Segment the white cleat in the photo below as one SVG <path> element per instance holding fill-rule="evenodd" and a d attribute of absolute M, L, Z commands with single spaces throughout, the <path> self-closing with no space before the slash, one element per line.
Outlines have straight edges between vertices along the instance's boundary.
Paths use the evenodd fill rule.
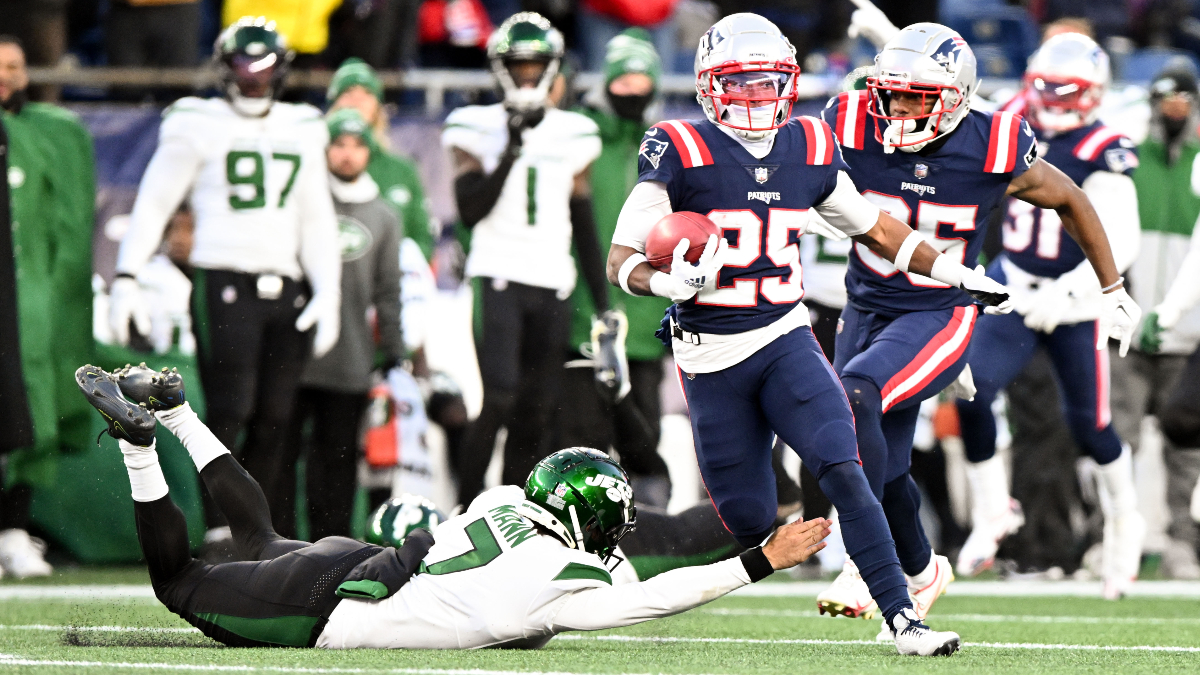
<path fill-rule="evenodd" d="M 0 533 L 0 567 L 7 574 L 19 579 L 21 578 L 50 576 L 54 569 L 44 559 L 46 545 L 42 540 L 31 537 L 24 529 L 8 529 Z"/>
<path fill-rule="evenodd" d="M 877 610 L 877 605 L 854 563 L 848 559 L 843 565 L 843 569 L 831 586 L 817 596 L 818 613 L 853 618 L 873 619 Z"/>
<path fill-rule="evenodd" d="M 983 517 L 973 518 L 973 525 L 970 535 L 960 551 L 956 567 L 958 574 L 969 578 L 992 567 L 1000 544 L 1006 537 L 1017 532 L 1025 521 L 1022 508 L 1017 500 L 1009 498 L 1009 507 L 992 518 Z"/>
<path fill-rule="evenodd" d="M 1144 518 L 1136 511 L 1130 511 L 1122 515 L 1106 519 L 1103 532 L 1102 555 L 1103 597 L 1109 600 L 1120 600 L 1129 590 L 1137 578 L 1140 568 L 1142 548 L 1146 527 Z"/>
<path fill-rule="evenodd" d="M 934 631 L 924 624 L 912 609 L 905 609 L 894 617 L 892 622 L 895 636 L 894 640 L 897 651 L 902 655 L 933 656 L 950 656 L 961 648 L 961 639 L 957 633 L 946 631 Z"/>
<path fill-rule="evenodd" d="M 935 554 L 931 557 L 936 570 L 933 579 L 923 586 L 916 588 L 909 579 L 909 595 L 918 618 L 923 621 L 928 615 L 934 603 L 945 591 L 947 587 L 955 578 L 951 564 L 945 556 Z"/>

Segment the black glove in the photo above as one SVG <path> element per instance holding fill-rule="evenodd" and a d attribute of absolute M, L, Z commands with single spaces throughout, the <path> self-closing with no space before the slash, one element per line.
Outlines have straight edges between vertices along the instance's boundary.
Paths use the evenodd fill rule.
<path fill-rule="evenodd" d="M 509 110 L 507 125 L 509 136 L 508 148 L 520 148 L 523 142 L 522 133 L 525 129 L 536 127 L 545 117 L 545 108 L 538 108 L 533 110 L 523 111 Z"/>

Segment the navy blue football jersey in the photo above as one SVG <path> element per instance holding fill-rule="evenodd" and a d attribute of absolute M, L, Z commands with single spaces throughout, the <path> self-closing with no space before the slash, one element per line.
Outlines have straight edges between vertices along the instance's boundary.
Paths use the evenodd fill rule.
<path fill-rule="evenodd" d="M 1009 183 L 1029 168 L 1037 158 L 1034 133 L 1026 121 L 1010 112 L 988 113 L 970 110 L 941 146 L 927 155 L 897 151 L 885 155 L 879 128 L 867 113 L 867 91 L 851 91 L 832 98 L 822 112 L 823 119 L 831 125 L 841 145 L 855 186 L 867 199 L 897 219 L 920 231 L 934 248 L 973 268 L 982 247 L 987 222 L 992 210 L 1002 205 Z M 974 303 L 965 292 L 921 275 L 900 272 L 891 264 L 857 242 L 850 257 L 846 281 L 849 302 L 862 310 L 891 314 L 913 311 L 938 310 Z"/>
<path fill-rule="evenodd" d="M 847 169 L 830 128 L 815 117 L 797 117 L 778 130 L 771 152 L 760 161 L 710 121 L 665 121 L 649 129 L 641 142 L 639 158 L 639 181 L 659 181 L 665 184 L 673 211 L 701 212 L 715 222 L 728 242 L 727 256 L 716 283 L 677 307 L 678 322 L 683 329 L 698 333 L 735 334 L 769 325 L 795 307 L 803 296 L 799 240 L 807 225 L 811 206 L 823 202 L 836 187 L 838 171 Z"/>
<path fill-rule="evenodd" d="M 1054 210 L 1043 209 L 1009 197 L 1003 232 L 1005 255 L 1021 269 L 1038 276 L 1057 277 L 1075 268 L 1087 258 L 1079 245 L 1065 232 L 1058 214 Z M 1078 185 L 1095 172 L 1107 171 L 1131 176 L 1138 165 L 1138 157 L 1133 142 L 1119 132 L 1098 122 L 1050 137 L 1036 129 L 1040 157 L 1064 172 Z"/>

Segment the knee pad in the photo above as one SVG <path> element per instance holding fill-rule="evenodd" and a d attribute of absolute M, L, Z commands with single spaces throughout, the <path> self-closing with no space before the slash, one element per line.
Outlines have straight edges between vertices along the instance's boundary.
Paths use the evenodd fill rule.
<path fill-rule="evenodd" d="M 847 513 L 878 505 L 879 503 L 871 489 L 862 467 L 856 462 L 842 462 L 828 467 L 817 479 L 821 489 L 839 513 Z"/>
<path fill-rule="evenodd" d="M 859 376 L 852 375 L 841 378 L 841 381 L 857 423 L 861 420 L 870 419 L 878 419 L 882 417 L 882 396 L 879 388 L 871 381 Z"/>
<path fill-rule="evenodd" d="M 723 524 L 740 544 L 748 548 L 758 546 L 773 531 L 777 507 L 772 499 L 771 503 L 753 498 L 736 497 L 722 501 L 718 507 L 718 512 Z"/>

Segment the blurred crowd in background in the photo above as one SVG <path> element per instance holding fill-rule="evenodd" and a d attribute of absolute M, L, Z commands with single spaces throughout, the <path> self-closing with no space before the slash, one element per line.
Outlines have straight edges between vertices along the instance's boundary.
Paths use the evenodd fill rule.
<path fill-rule="evenodd" d="M 24 378 L 0 378 L 0 443 L 5 477 L 0 499 L 0 567 L 18 576 L 48 573 L 43 537 L 61 561 L 114 562 L 137 557 L 124 502 L 125 478 L 94 456 L 95 421 L 69 375 L 89 360 L 115 367 L 129 359 L 196 370 L 197 337 L 189 301 L 194 277 L 189 260 L 195 225 L 187 205 L 170 218 L 159 253 L 136 277 L 153 310 L 146 337 L 121 347 L 107 322 L 117 244 L 127 232 L 137 184 L 154 149 L 159 111 L 130 103 L 168 103 L 188 92 L 169 87 L 49 87 L 21 81 L 25 68 L 200 67 L 208 63 L 217 34 L 244 15 L 268 17 L 296 53 L 292 71 L 326 71 L 332 81 L 327 91 L 282 91 L 283 100 L 304 100 L 327 112 L 355 110 L 355 118 L 328 118 L 332 137 L 349 136 L 369 150 L 369 163 L 343 176 L 349 184 L 368 173 L 399 237 L 394 275 L 401 298 L 402 344 L 381 337 L 369 380 L 345 388 L 332 377 L 306 376 L 298 406 L 281 412 L 283 463 L 263 470 L 275 482 L 277 530 L 301 537 L 363 532 L 366 512 L 393 493 L 422 493 L 448 512 L 459 502 L 456 483 L 465 467 L 499 481 L 504 457 L 464 459 L 463 448 L 485 396 L 472 342 L 473 291 L 462 269 L 471 234 L 460 224 L 448 155 L 436 141 L 443 121 L 420 112 L 419 91 L 386 89 L 378 71 L 421 68 L 486 69 L 488 35 L 510 15 L 526 9 L 546 16 L 566 37 L 565 73 L 600 73 L 595 90 L 559 92 L 558 107 L 580 111 L 599 126 L 603 143 L 593 190 L 597 234 L 603 251 L 635 175 L 638 143 L 645 128 L 664 115 L 699 116 L 687 94 L 663 101 L 663 77 L 691 72 L 696 41 L 718 17 L 745 10 L 772 19 L 797 48 L 803 72 L 835 80 L 872 60 L 876 48 L 864 37 L 847 37 L 855 4 L 843 0 L 0 0 L 0 33 L 20 39 L 0 39 L 0 97 L 7 140 L 11 227 L 0 227 L 0 293 L 0 312 L 20 316 L 21 335 L 0 332 L 0 359 L 24 363 Z M 1193 161 L 1199 150 L 1196 66 L 1200 40 L 1200 2 L 1184 0 L 881 0 L 875 3 L 897 25 L 939 20 L 960 31 L 979 56 L 981 75 L 1012 86 L 992 96 L 998 104 L 1011 95 L 1047 24 L 1091 33 L 1113 58 L 1116 83 L 1100 115 L 1139 143 L 1142 158 L 1160 157 L 1163 191 L 1141 205 L 1145 265 L 1161 271 L 1162 288 L 1133 287 L 1144 308 L 1156 306 L 1180 263 L 1200 211 Z M 1100 510 L 1089 472 L 1055 408 L 1056 384 L 1044 355 L 1011 387 L 996 412 L 1015 421 L 1000 425 L 1002 452 L 1012 467 L 1012 494 L 1025 505 L 1026 526 L 1000 551 L 1004 575 L 1088 576 L 1087 552 L 1100 542 Z M 597 434 L 622 456 L 623 429 L 642 428 L 636 442 L 652 449 L 631 467 L 641 500 L 676 512 L 702 499 L 683 402 L 673 380 L 671 356 L 650 337 L 662 307 L 630 309 L 628 347 L 641 422 L 622 423 L 616 402 L 591 396 L 592 316 L 596 309 L 580 284 L 572 301 L 573 332 L 560 346 L 569 388 L 538 438 L 549 449 L 557 440 Z M 1165 443 L 1152 419 L 1200 339 L 1182 324 L 1155 352 L 1134 353 L 1121 374 L 1114 357 L 1114 412 L 1122 437 L 1135 448 L 1141 509 L 1151 522 L 1148 574 L 1200 580 L 1197 527 L 1187 515 L 1187 501 L 1200 466 L 1200 451 Z M 912 469 L 926 496 L 929 530 L 940 553 L 960 548 L 971 528 L 963 452 L 952 404 L 928 402 Z M 815 515 L 829 507 L 791 452 L 777 451 L 781 513 Z M 176 471 L 162 455 L 176 500 L 191 504 L 189 520 L 196 546 L 218 549 L 222 536 L 186 466 Z M 651 79 L 646 102 L 629 115 L 613 108 L 631 72 Z M 326 434 L 339 415 L 365 419 L 349 441 Z M 582 410 L 618 422 L 604 430 L 571 428 Z M 332 483 L 349 496 L 331 507 L 312 495 Z M 189 399 L 203 410 L 202 374 L 189 378 Z M 641 62 L 612 45 L 621 36 L 637 41 Z M 454 103 L 496 101 L 496 93 L 484 88 Z M 337 446 L 337 467 L 312 461 L 315 454 Z M 808 572 L 835 571 L 842 565 L 833 546 L 829 559 Z M 829 89 L 814 90 L 801 112 L 822 106 Z M 330 390 L 353 393 L 353 403 L 338 408 Z M 17 290 L 4 295 L 8 259 Z M 233 429 L 226 443 L 243 444 L 245 429 Z M 7 404 L 19 394 L 28 400 L 27 410 Z M 372 331 L 384 325 L 385 313 L 373 312 Z M 824 249 L 804 254 L 827 263 Z M 70 110 L 36 101 L 62 100 Z"/>

